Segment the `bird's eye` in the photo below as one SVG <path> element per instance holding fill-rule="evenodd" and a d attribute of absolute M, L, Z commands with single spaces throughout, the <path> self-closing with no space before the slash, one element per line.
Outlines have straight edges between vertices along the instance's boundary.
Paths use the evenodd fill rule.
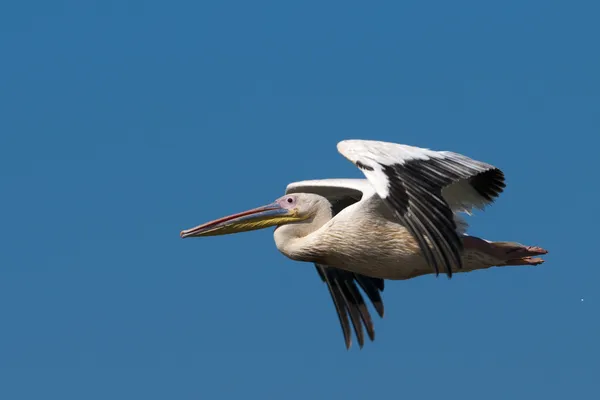
<path fill-rule="evenodd" d="M 291 202 L 292 204 L 294 200 L 292 199 L 294 198 L 289 197 L 288 199 L 287 197 L 287 202 L 291 204 Z"/>

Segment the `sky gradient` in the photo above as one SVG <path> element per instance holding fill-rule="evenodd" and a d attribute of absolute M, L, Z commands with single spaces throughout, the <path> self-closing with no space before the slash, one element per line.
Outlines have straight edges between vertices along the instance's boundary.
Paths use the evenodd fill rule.
<path fill-rule="evenodd" d="M 590 1 L 505 1 L 500 4 L 477 1 L 331 2 L 153 1 L 19 1 L 0 4 L 0 165 L 2 228 L 0 232 L 0 397 L 4 399 L 236 399 L 240 398 L 325 399 L 409 398 L 416 399 L 599 398 L 600 347 L 599 268 L 597 259 L 598 137 L 600 126 L 599 3 Z M 286 185 L 296 180 L 361 176 L 360 172 L 335 151 L 336 142 L 352 138 L 382 140 L 457 152 L 499 166 L 506 174 L 508 188 L 494 205 L 470 218 L 470 232 L 485 239 L 516 241 L 550 250 L 542 267 L 498 268 L 447 277 L 427 276 L 404 282 L 387 282 L 384 294 L 386 316 L 375 320 L 376 340 L 346 351 L 330 296 L 311 265 L 288 260 L 275 249 L 271 229 L 230 236 L 181 241 L 179 231 L 224 215 L 265 204 L 282 195 Z"/>

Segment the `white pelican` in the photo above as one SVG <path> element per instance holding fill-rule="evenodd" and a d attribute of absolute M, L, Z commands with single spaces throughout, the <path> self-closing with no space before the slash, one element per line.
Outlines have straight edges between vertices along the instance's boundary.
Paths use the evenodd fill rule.
<path fill-rule="evenodd" d="M 229 234 L 275 226 L 274 237 L 277 249 L 290 259 L 314 263 L 321 278 L 327 285 L 338 315 L 348 350 L 352 344 L 349 316 L 360 347 L 364 344 L 363 324 L 370 339 L 375 340 L 372 319 L 358 287 L 368 296 L 378 314 L 383 318 L 384 308 L 380 293 L 384 288 L 384 279 L 403 280 L 444 270 L 450 278 L 453 272 L 465 272 L 497 266 L 538 265 L 544 261 L 534 256 L 548 253 L 544 249 L 511 242 L 492 242 L 465 234 L 467 225 L 456 213 L 463 212 L 469 214 L 473 208 L 482 209 L 496 199 L 505 186 L 503 173 L 498 168 L 453 152 L 438 151 L 391 143 L 361 140 L 345 140 L 337 144 L 338 151 L 361 170 L 368 179 L 328 179 L 297 182 L 288 185 L 285 196 L 268 205 L 215 220 L 181 232 L 182 238 Z"/>

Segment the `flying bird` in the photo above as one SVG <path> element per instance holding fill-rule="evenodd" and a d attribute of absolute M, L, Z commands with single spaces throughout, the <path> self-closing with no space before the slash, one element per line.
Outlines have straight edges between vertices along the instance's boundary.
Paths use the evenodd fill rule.
<path fill-rule="evenodd" d="M 182 238 L 230 234 L 275 226 L 274 239 L 278 250 L 292 260 L 313 263 L 321 279 L 327 286 L 337 312 L 347 349 L 352 345 L 351 323 L 361 349 L 365 341 L 363 325 L 371 341 L 375 336 L 373 321 L 360 289 L 368 297 L 379 316 L 384 317 L 384 307 L 381 294 L 384 289 L 384 280 L 404 280 L 428 274 L 467 272 L 497 266 L 539 265 L 544 261 L 537 256 L 548 253 L 544 249 L 512 242 L 494 242 L 466 234 L 467 224 L 459 213 L 470 214 L 473 209 L 482 209 L 493 202 L 505 188 L 505 178 L 501 169 L 453 152 L 432 150 L 405 145 L 369 140 L 345 140 L 338 143 L 337 150 L 362 171 L 367 179 L 327 179 L 296 182 L 288 185 L 284 196 L 267 205 L 218 219 L 180 232 Z"/>

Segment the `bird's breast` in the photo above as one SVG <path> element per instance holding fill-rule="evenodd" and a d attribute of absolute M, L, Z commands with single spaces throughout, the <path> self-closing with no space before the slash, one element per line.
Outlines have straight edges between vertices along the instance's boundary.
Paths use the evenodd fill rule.
<path fill-rule="evenodd" d="M 322 262 L 327 265 L 370 276 L 388 279 L 406 279 L 427 273 L 428 269 L 427 263 L 421 255 L 418 244 L 403 226 L 391 221 L 366 219 L 357 218 L 353 220 L 334 220 L 320 232 L 319 236 L 315 238 L 316 246 Z"/>

